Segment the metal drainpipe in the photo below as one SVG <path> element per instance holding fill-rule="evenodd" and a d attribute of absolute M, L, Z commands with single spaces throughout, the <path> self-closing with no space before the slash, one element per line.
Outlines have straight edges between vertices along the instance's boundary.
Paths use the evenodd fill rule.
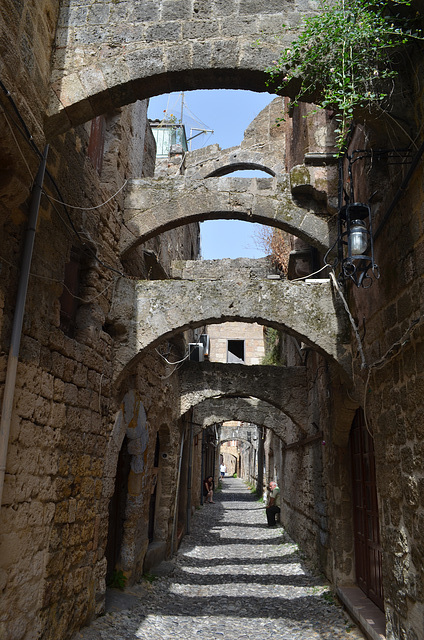
<path fill-rule="evenodd" d="M 171 555 L 173 555 L 174 551 L 175 538 L 177 523 L 178 503 L 179 499 L 180 485 L 181 472 L 182 464 L 183 451 L 185 436 L 185 427 L 184 429 L 181 438 L 180 454 L 179 459 L 178 471 L 177 475 L 176 492 L 175 503 L 173 523 L 172 531 L 171 546 Z"/>
<path fill-rule="evenodd" d="M 186 532 L 188 534 L 190 534 L 191 522 L 191 504 L 192 482 L 192 473 L 193 451 L 193 424 L 191 421 L 190 425 L 189 444 L 189 461 L 188 466 L 187 489 L 187 509 Z"/>
<path fill-rule="evenodd" d="M 34 184 L 32 193 L 25 244 L 19 281 L 9 354 L 6 374 L 0 426 L 0 507 L 2 501 L 9 437 L 15 390 L 17 369 L 27 291 L 37 224 L 48 151 L 49 145 L 46 145 Z"/>

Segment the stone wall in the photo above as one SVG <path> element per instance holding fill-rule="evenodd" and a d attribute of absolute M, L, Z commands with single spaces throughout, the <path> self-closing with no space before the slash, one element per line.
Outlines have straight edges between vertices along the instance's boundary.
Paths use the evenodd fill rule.
<path fill-rule="evenodd" d="M 147 460 L 140 470 L 141 451 L 133 451 L 128 500 L 120 565 L 132 580 L 141 575 L 147 547 L 148 499 L 156 431 L 160 432 L 170 458 L 160 459 L 155 534 L 165 553 L 169 551 L 173 517 L 170 506 L 175 502 L 175 473 L 181 427 L 174 416 L 177 404 L 171 383 L 161 383 L 170 370 L 157 353 L 133 371 L 119 394 L 110 382 L 113 370 L 113 343 L 120 335 L 112 334 L 107 319 L 112 294 L 123 269 L 117 248 L 122 222 L 123 190 L 126 178 L 152 173 L 151 136 L 146 123 L 147 104 L 140 102 L 129 108 L 112 111 L 105 116 L 105 143 L 102 169 L 98 172 L 87 153 L 92 125 L 82 126 L 57 139 L 48 152 L 48 169 L 60 190 L 59 194 L 48 176 L 44 188 L 50 199 L 42 199 L 32 263 L 22 338 L 4 489 L 0 530 L 0 585 L 1 591 L 0 636 L 13 640 L 66 638 L 104 607 L 109 499 L 113 493 L 120 443 L 145 412 L 148 426 L 143 437 L 150 439 Z M 0 381 L 4 383 L 26 217 L 29 180 L 25 177 L 26 189 L 13 179 L 2 181 L 0 220 L 3 241 L 1 256 L 1 360 Z M 196 257 L 199 239 L 197 226 L 168 233 L 164 238 L 153 240 L 131 260 L 135 273 L 149 275 L 151 254 L 165 274 L 174 258 Z M 82 274 L 74 336 L 66 335 L 61 327 L 60 299 L 63 289 L 64 270 L 73 246 L 82 248 Z M 27 170 L 18 149 L 11 144 L 8 151 L 24 176 Z M 118 420 L 130 397 L 136 397 L 139 409 L 124 413 L 127 421 Z"/>
<path fill-rule="evenodd" d="M 105 102 L 120 105 L 157 94 L 195 88 L 241 88 L 262 91 L 265 85 L 264 69 L 271 63 L 280 47 L 274 37 L 276 27 L 284 23 L 296 26 L 302 14 L 315 11 L 305 0 L 298 0 L 283 6 L 276 0 L 253 3 L 249 0 L 239 2 L 212 0 L 206 3 L 173 1 L 149 2 L 138 5 L 129 0 L 117 2 L 113 0 L 88 5 L 78 0 L 68 0 L 62 4 L 58 28 L 52 78 L 53 82 L 49 114 L 48 131 L 57 133 L 103 112 Z M 259 38 L 261 46 L 253 46 Z"/>
<path fill-rule="evenodd" d="M 355 380 L 358 398 L 366 398 L 365 410 L 369 427 L 374 438 L 383 550 L 383 573 L 389 638 L 398 638 L 409 634 L 411 638 L 419 637 L 424 623 L 423 547 L 422 528 L 424 513 L 422 401 L 423 377 L 423 329 L 422 320 L 423 298 L 423 218 L 424 204 L 422 190 L 423 170 L 422 159 L 413 173 L 393 214 L 385 221 L 387 210 L 409 167 L 389 166 L 383 158 L 370 172 L 366 163 L 358 178 L 363 198 L 378 185 L 374 211 L 378 233 L 375 243 L 376 260 L 381 270 L 381 279 L 374 283 L 370 291 L 350 290 L 350 301 L 356 317 L 365 319 L 366 334 L 363 338 L 364 352 L 369 371 L 361 372 L 357 363 Z M 422 110 L 422 99 L 416 107 Z"/>
<path fill-rule="evenodd" d="M 315 544 L 315 556 L 335 585 L 354 584 L 356 580 L 350 451 L 348 438 L 356 407 L 363 406 L 376 453 L 376 477 L 383 558 L 383 581 L 388 638 L 419 637 L 424 624 L 422 568 L 422 454 L 421 404 L 422 372 L 421 360 L 422 342 L 422 221 L 423 199 L 420 187 L 422 180 L 422 161 L 418 164 L 403 187 L 397 207 L 391 206 L 416 151 L 412 149 L 409 159 L 395 161 L 400 134 L 395 125 L 391 142 L 371 120 L 367 127 L 357 125 L 350 149 L 377 148 L 391 150 L 392 157 L 383 153 L 377 158 L 368 155 L 354 163 L 353 172 L 356 200 L 365 202 L 376 191 L 372 201 L 376 261 L 382 276 L 368 290 L 358 289 L 348 280 L 345 292 L 352 315 L 360 329 L 359 335 L 364 353 L 363 361 L 352 334 L 354 359 L 353 379 L 346 391 L 325 362 L 307 357 L 307 366 L 317 390 L 310 397 L 310 417 L 322 431 L 322 445 L 317 441 L 298 450 L 284 450 L 280 474 L 285 483 L 283 519 L 290 533 L 310 554 Z M 288 166 L 295 166 L 310 148 L 310 131 L 304 122 L 297 145 L 288 150 Z M 298 493 L 296 469 L 310 470 L 302 482 L 303 492 Z M 288 352 L 290 361 L 299 363 L 300 354 L 291 348 Z M 345 164 L 345 189 L 350 188 Z M 293 127 L 302 113 L 293 116 Z M 422 101 L 418 100 L 417 111 L 422 110 Z"/>
<path fill-rule="evenodd" d="M 281 522 L 291 537 L 297 542 L 310 563 L 317 569 L 324 572 L 331 581 L 336 579 L 331 552 L 335 547 L 338 554 L 340 547 L 336 535 L 330 540 L 331 532 L 336 532 L 333 497 L 333 490 L 328 475 L 333 466 L 329 459 L 331 455 L 331 433 L 333 417 L 329 411 L 326 400 L 325 383 L 329 381 L 326 372 L 327 366 L 321 357 L 311 352 L 307 361 L 302 362 L 308 382 L 307 416 L 305 420 L 305 429 L 300 432 L 292 428 L 288 429 L 283 440 L 279 431 L 266 429 L 265 450 L 265 472 L 264 483 L 274 480 L 278 481 L 281 491 Z M 289 352 L 286 356 L 288 362 L 292 361 Z M 338 526 L 346 526 L 339 521 Z"/>
<path fill-rule="evenodd" d="M 290 175 L 286 174 L 273 178 L 210 177 L 206 180 L 196 180 L 180 176 L 150 180 L 132 180 L 128 185 L 125 216 L 125 233 L 121 241 L 121 250 L 124 255 L 138 244 L 164 231 L 187 223 L 216 219 L 236 219 L 275 226 L 298 236 L 324 253 L 332 246 L 336 236 L 335 220 L 327 214 L 333 213 L 323 192 L 322 178 L 313 170 L 303 166 L 293 168 Z"/>
<path fill-rule="evenodd" d="M 153 475 L 158 474 L 156 542 L 169 550 L 169 536 L 174 523 L 173 500 L 180 439 L 191 416 L 176 421 L 177 395 L 174 370 L 157 352 L 183 357 L 178 331 L 219 319 L 262 320 L 322 349 L 319 355 L 290 339 L 286 363 L 305 367 L 308 384 L 308 413 L 302 442 L 269 440 L 268 469 L 284 483 L 283 519 L 292 536 L 316 559 L 335 586 L 355 582 L 348 437 L 355 409 L 362 405 L 374 440 L 388 640 L 420 639 L 424 625 L 423 546 L 422 314 L 423 232 L 422 155 L 408 177 L 409 164 L 394 164 L 376 149 L 411 145 L 404 135 L 411 122 L 398 124 L 384 119 L 357 126 L 349 150 L 370 148 L 374 153 L 354 164 L 355 197 L 366 202 L 374 192 L 375 249 L 382 276 L 367 292 L 346 284 L 345 293 L 353 319 L 357 322 L 366 365 L 363 369 L 355 335 L 346 345 L 341 308 L 328 285 L 321 325 L 316 328 L 315 302 L 296 299 L 291 307 L 285 298 L 307 286 L 284 282 L 264 282 L 259 298 L 257 282 L 249 286 L 250 307 L 228 288 L 228 280 L 145 284 L 144 278 L 167 278 L 173 258 L 195 258 L 199 239 L 196 230 L 176 232 L 133 249 L 121 264 L 118 244 L 122 231 L 124 192 L 114 195 L 128 178 L 150 177 L 152 140 L 144 125 L 131 137 L 131 128 L 144 118 L 145 103 L 119 112 L 121 105 L 165 90 L 214 87 L 263 89 L 263 69 L 279 47 L 273 39 L 276 24 L 284 21 L 280 3 L 214 2 L 204 4 L 173 2 L 135 4 L 129 1 L 82 4 L 77 0 L 63 1 L 52 77 L 49 69 L 59 3 L 43 0 L 36 2 L 1 3 L 2 82 L 9 90 L 34 139 L 29 140 L 2 86 L 2 101 L 0 181 L 1 277 L 0 283 L 1 383 L 4 379 L 31 183 L 40 159 L 31 143 L 45 147 L 44 120 L 52 142 L 47 165 L 61 192 L 46 178 L 45 193 L 76 207 L 95 207 L 112 197 L 108 204 L 96 209 L 71 209 L 43 196 L 25 317 L 0 528 L 1 635 L 14 640 L 63 638 L 103 608 L 108 497 L 112 495 L 118 455 L 125 433 L 131 442 L 130 492 L 121 565 L 132 581 L 140 574 L 148 547 L 147 506 Z M 332 133 L 331 114 L 322 114 L 318 127 L 300 106 L 287 126 L 285 166 L 290 173 L 290 192 L 299 207 L 312 202 L 325 217 L 336 210 L 334 167 L 305 168 L 305 154 L 331 151 Z M 60 328 L 60 303 L 65 267 L 74 244 L 83 247 L 83 277 L 74 337 L 67 336 Z M 138 287 L 140 309 L 157 324 L 154 335 L 127 351 L 121 349 L 128 335 L 118 308 L 122 269 L 140 281 L 124 280 L 134 304 Z M 71 127 L 106 112 L 106 154 L 100 175 L 87 155 L 90 130 L 87 126 Z M 414 104 L 417 123 L 408 132 L 418 145 L 422 119 L 422 60 L 413 54 L 407 69 L 414 69 L 415 95 L 396 97 L 398 113 L 410 99 Z M 158 433 L 169 448 L 170 461 L 153 468 L 151 439 Z M 290 21 L 311 9 L 302 2 L 288 5 Z M 178 319 L 164 317 L 163 308 L 179 298 Z M 177 539 L 181 535 L 187 504 L 178 504 Z M 344 361 L 343 380 L 324 352 Z M 266 45 L 261 49 L 250 46 L 262 29 Z M 231 164 L 230 149 L 213 168 Z M 50 79 L 54 83 L 51 105 L 46 113 Z M 210 297 L 191 314 L 195 298 Z M 223 303 L 219 310 L 211 302 L 218 291 Z M 178 344 L 163 346 L 163 335 Z M 265 298 L 274 291 L 272 310 Z M 112 386 L 118 368 L 120 388 Z M 53 140 L 53 132 L 69 132 Z"/>

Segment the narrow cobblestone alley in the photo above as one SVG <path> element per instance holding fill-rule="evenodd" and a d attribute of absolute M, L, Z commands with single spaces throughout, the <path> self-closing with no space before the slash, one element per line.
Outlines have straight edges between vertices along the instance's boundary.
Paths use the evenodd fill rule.
<path fill-rule="evenodd" d="M 255 500 L 241 479 L 224 478 L 222 492 L 215 494 L 215 504 L 207 504 L 197 512 L 192 520 L 191 534 L 185 537 L 176 556 L 171 563 L 163 563 L 166 575 L 157 577 L 152 583 L 144 581 L 123 593 L 113 590 L 108 595 L 108 613 L 74 636 L 73 640 L 131 640 L 135 639 L 164 640 L 215 640 L 219 639 L 276 640 L 361 640 L 363 636 L 340 607 L 325 596 L 326 588 L 323 581 L 311 575 L 302 567 L 296 545 L 289 539 L 280 526 L 271 529 L 267 527 L 263 504 Z"/>

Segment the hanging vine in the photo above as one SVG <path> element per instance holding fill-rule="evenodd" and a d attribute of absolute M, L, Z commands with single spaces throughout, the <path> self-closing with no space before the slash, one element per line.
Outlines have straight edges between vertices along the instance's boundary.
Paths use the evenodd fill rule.
<path fill-rule="evenodd" d="M 321 109 L 334 109 L 337 123 L 336 135 L 339 151 L 343 148 L 354 113 L 357 109 L 387 109 L 390 102 L 390 81 L 398 75 L 401 69 L 399 53 L 414 42 L 422 41 L 423 34 L 421 16 L 410 8 L 411 0 L 375 0 L 371 3 L 366 0 L 321 0 L 322 9 L 320 13 L 305 20 L 300 32 L 287 49 L 283 50 L 278 60 L 265 71 L 269 74 L 268 85 L 278 93 L 283 92 L 287 84 L 294 80 L 301 84 L 293 103 L 312 97 Z M 294 30 L 283 26 L 283 33 Z"/>

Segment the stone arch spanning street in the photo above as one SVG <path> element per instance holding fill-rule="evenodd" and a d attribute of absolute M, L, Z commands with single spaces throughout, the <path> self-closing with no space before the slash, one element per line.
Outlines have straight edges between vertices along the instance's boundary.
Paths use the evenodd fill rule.
<path fill-rule="evenodd" d="M 179 375 L 181 406 L 180 410 L 182 415 L 191 408 L 202 404 L 206 399 L 221 397 L 230 400 L 253 397 L 268 403 L 283 412 L 299 427 L 305 429 L 307 418 L 307 389 L 306 372 L 304 367 L 281 367 L 257 365 L 251 366 L 246 366 L 242 364 L 234 364 L 210 362 L 196 363 L 187 361 Z M 239 416 L 231 419 L 243 420 Z M 233 405 L 234 411 L 237 406 Z"/>
<path fill-rule="evenodd" d="M 239 146 L 221 149 L 218 144 L 213 144 L 191 151 L 184 157 L 184 175 L 193 179 L 200 179 L 224 175 L 241 169 L 252 168 L 265 172 L 263 178 L 267 174 L 272 176 L 284 174 L 286 170 L 286 143 L 283 131 L 278 125 L 278 121 L 285 109 L 284 98 L 276 97 L 258 114 L 246 130 Z"/>
<path fill-rule="evenodd" d="M 311 199 L 305 208 L 297 205 L 292 197 L 290 176 L 286 174 L 277 178 L 210 178 L 206 180 L 195 180 L 180 176 L 167 179 L 144 179 L 132 180 L 127 187 L 125 206 L 125 227 L 121 235 L 121 254 L 126 254 L 137 246 L 162 232 L 188 223 L 216 219 L 235 219 L 266 224 L 280 228 L 296 236 L 325 253 L 335 238 L 336 230 L 334 224 L 330 225 L 325 211 L 315 213 L 316 203 Z"/>
<path fill-rule="evenodd" d="M 93 118 L 108 110 L 151 96 L 174 91 L 207 88 L 240 88 L 261 91 L 265 89 L 265 69 L 277 55 L 281 45 L 275 38 L 275 30 L 278 25 L 296 26 L 306 9 L 311 14 L 311 7 L 303 0 L 295 0 L 282 8 L 279 0 L 224 2 L 215 1 L 206 3 L 162 0 L 157 2 L 150 0 L 136 4 L 128 0 L 118 3 L 114 0 L 82 5 L 81 0 L 71 0 L 62 4 L 56 36 L 56 49 L 53 64 L 51 93 L 46 130 L 49 135 L 57 134 Z"/>
<path fill-rule="evenodd" d="M 345 312 L 329 281 L 289 282 L 282 280 L 246 280 L 230 268 L 228 273 L 235 279 L 230 283 L 224 279 L 213 280 L 213 269 L 209 271 L 209 278 L 196 280 L 138 281 L 123 278 L 117 282 L 108 322 L 114 331 L 122 336 L 115 352 L 115 384 L 119 384 L 126 368 L 135 364 L 143 351 L 188 329 L 231 321 L 253 322 L 283 330 L 315 349 L 331 360 L 339 364 L 343 375 L 350 376 L 350 359 Z M 193 262 L 192 276 L 194 279 L 197 264 Z M 203 263 L 199 262 L 199 268 L 204 269 Z"/>
<path fill-rule="evenodd" d="M 239 421 L 253 424 L 269 429 L 280 438 L 283 443 L 287 444 L 294 438 L 302 434 L 303 420 L 297 420 L 296 425 L 285 412 L 285 411 L 264 400 L 254 397 L 234 397 L 226 396 L 207 398 L 194 406 L 193 422 L 205 428 L 212 425 L 228 421 Z M 304 419 L 304 405 L 306 401 L 306 393 L 301 397 L 300 416 Z M 221 432 L 221 443 L 227 436 L 225 432 L 231 429 L 222 427 Z M 233 439 L 228 434 L 228 439 Z"/>
<path fill-rule="evenodd" d="M 275 172 L 266 165 L 253 162 L 245 161 L 243 159 L 239 159 L 239 161 L 226 164 L 223 164 L 220 168 L 216 169 L 206 176 L 206 178 L 221 177 L 238 171 L 249 170 L 263 171 L 263 172 L 275 177 Z"/>

